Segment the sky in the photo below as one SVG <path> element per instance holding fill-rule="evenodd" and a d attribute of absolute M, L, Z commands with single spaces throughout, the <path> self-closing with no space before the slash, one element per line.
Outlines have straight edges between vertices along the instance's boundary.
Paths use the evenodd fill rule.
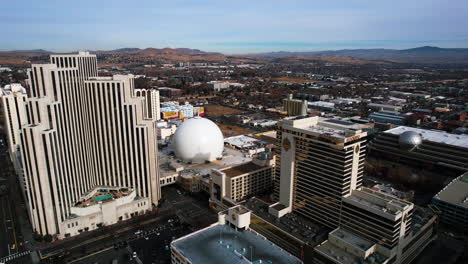
<path fill-rule="evenodd" d="M 171 0 L 167 1 L 151 0 L 60 0 L 15 0 L 2 1 L 0 15 L 0 50 L 44 49 L 57 52 L 81 50 L 108 50 L 127 47 L 145 48 L 150 47 L 192 48 L 229 54 L 274 51 L 305 51 L 364 48 L 391 48 L 402 49 L 429 45 L 450 48 L 468 48 L 468 0 L 285 0 L 281 1 L 271 0 Z"/>

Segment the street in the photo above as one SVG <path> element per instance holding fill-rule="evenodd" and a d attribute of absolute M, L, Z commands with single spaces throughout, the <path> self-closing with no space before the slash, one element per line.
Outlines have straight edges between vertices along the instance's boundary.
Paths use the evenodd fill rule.
<path fill-rule="evenodd" d="M 30 263 L 29 251 L 26 248 L 25 242 L 21 232 L 20 224 L 18 220 L 19 218 L 17 213 L 20 208 L 23 208 L 21 194 L 16 190 L 19 190 L 18 182 L 8 155 L 7 147 L 2 139 L 0 146 L 0 153 L 1 159 L 0 166 L 1 170 L 0 175 L 0 189 L 2 190 L 0 193 L 0 262 L 17 263 Z"/>

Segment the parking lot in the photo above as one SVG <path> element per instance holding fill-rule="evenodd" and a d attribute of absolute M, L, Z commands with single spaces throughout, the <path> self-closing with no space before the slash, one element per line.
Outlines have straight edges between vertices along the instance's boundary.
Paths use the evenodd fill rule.
<path fill-rule="evenodd" d="M 188 194 L 174 185 L 168 186 L 162 188 L 163 203 L 161 209 L 166 209 L 171 208 L 181 220 L 181 222 L 189 224 L 195 230 L 205 227 L 217 221 L 217 213 L 210 209 L 208 203 L 208 196 L 204 194 Z"/>

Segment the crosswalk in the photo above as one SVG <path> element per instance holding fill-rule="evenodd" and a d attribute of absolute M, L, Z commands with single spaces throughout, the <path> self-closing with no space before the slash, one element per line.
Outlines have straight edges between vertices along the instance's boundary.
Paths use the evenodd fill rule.
<path fill-rule="evenodd" d="M 0 263 L 8 263 L 8 262 L 13 260 L 27 255 L 31 253 L 28 249 L 27 251 L 25 251 L 13 254 L 10 255 L 0 259 Z"/>

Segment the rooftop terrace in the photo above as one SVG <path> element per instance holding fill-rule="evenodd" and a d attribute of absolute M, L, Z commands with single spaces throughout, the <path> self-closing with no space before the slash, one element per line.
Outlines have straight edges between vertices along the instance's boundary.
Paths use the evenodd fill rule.
<path fill-rule="evenodd" d="M 97 187 L 81 198 L 74 206 L 77 207 L 86 207 L 94 205 L 100 202 L 105 202 L 120 198 L 129 195 L 133 191 L 128 188 L 112 187 L 108 187 L 102 186 L 101 187 Z"/>
<path fill-rule="evenodd" d="M 301 261 L 256 233 L 252 231 L 237 231 L 229 226 L 217 224 L 204 229 L 172 242 L 172 246 L 184 256 L 189 259 L 192 263 L 215 264 L 221 263 L 228 264 L 272 263 L 279 264 L 291 264 L 302 263 Z"/>

